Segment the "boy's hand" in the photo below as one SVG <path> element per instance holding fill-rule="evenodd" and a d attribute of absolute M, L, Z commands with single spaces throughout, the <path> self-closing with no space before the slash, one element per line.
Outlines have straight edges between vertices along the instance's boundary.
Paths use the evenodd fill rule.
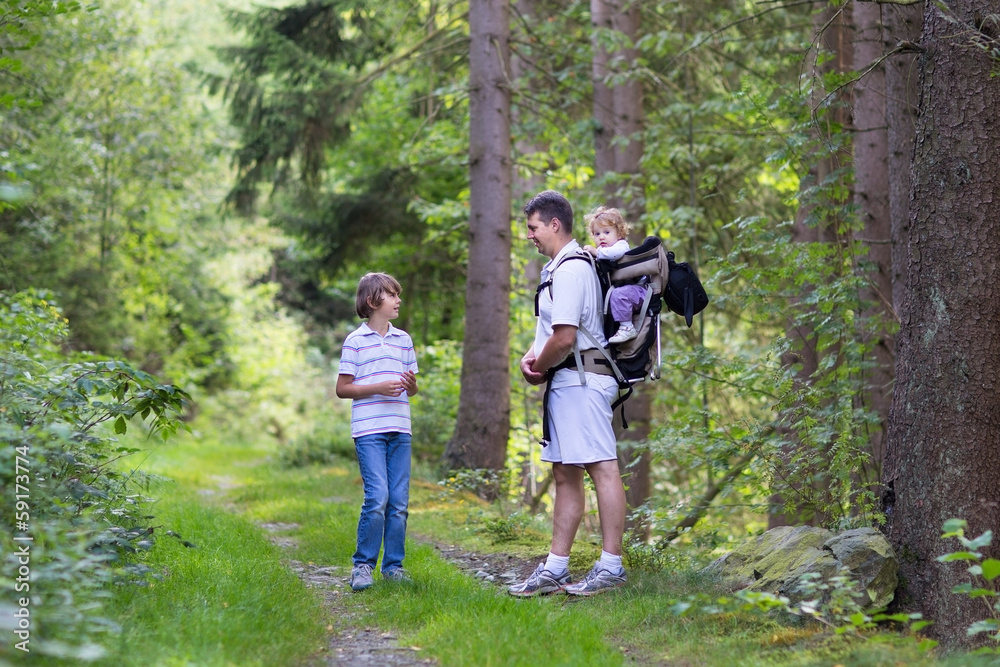
<path fill-rule="evenodd" d="M 598 251 L 596 247 L 589 245 L 584 245 L 583 250 L 587 252 L 596 257 Z"/>
<path fill-rule="evenodd" d="M 403 389 L 410 397 L 418 391 L 416 374 L 411 371 L 406 371 L 401 375 L 400 379 L 403 384 Z"/>
<path fill-rule="evenodd" d="M 406 390 L 406 386 L 403 380 L 403 376 L 400 376 L 398 379 L 386 381 L 378 384 L 377 394 L 393 397 L 398 397 Z"/>

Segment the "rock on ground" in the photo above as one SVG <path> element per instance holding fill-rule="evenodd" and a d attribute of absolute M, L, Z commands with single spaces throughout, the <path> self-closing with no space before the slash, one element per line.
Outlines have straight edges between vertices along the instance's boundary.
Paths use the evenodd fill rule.
<path fill-rule="evenodd" d="M 793 600 L 803 598 L 797 587 L 803 575 L 810 572 L 819 574 L 824 582 L 838 575 L 848 576 L 859 584 L 867 598 L 861 602 L 866 609 L 882 609 L 891 602 L 898 583 L 898 561 L 889 543 L 880 532 L 871 528 L 861 528 L 835 534 L 825 529 L 807 526 L 783 526 L 768 531 L 746 542 L 708 566 L 707 571 L 717 573 L 733 590 L 750 589 L 784 595 Z"/>

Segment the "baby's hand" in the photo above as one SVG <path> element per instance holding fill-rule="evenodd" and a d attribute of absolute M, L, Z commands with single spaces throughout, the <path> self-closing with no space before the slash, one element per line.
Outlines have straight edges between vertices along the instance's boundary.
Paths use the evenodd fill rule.
<path fill-rule="evenodd" d="M 594 256 L 596 256 L 598 251 L 596 247 L 589 245 L 583 246 L 583 250 L 589 253 Z"/>

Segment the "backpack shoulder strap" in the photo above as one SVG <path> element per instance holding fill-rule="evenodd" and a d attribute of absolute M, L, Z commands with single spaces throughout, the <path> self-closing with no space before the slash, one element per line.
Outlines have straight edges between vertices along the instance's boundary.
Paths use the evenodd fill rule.
<path fill-rule="evenodd" d="M 556 270 L 566 262 L 574 259 L 585 260 L 589 261 L 596 272 L 596 260 L 588 253 L 581 250 L 573 253 L 567 254 L 555 265 L 550 273 L 550 279 L 542 282 L 537 286 L 534 301 L 534 313 L 537 318 L 540 314 L 539 307 L 539 297 L 542 290 L 548 289 L 550 296 L 552 295 L 552 277 Z"/>

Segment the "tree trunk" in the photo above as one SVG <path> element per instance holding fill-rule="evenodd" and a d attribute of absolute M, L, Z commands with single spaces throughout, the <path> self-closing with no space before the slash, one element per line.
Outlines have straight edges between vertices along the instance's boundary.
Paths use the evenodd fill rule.
<path fill-rule="evenodd" d="M 612 16 L 614 11 L 612 0 L 591 0 L 593 107 L 595 153 L 595 178 L 599 182 L 615 171 L 615 152 L 613 144 L 615 121 L 615 107 L 614 92 L 606 81 L 609 71 L 610 55 L 606 47 L 609 31 L 613 30 Z M 605 181 L 605 192 L 609 197 L 613 196 L 615 189 L 613 183 Z"/>
<path fill-rule="evenodd" d="M 643 117 L 642 109 L 643 95 L 641 82 L 628 71 L 636 63 L 637 53 L 634 44 L 638 36 L 639 7 L 629 0 L 591 0 L 593 54 L 595 149 L 595 179 L 604 182 L 607 205 L 619 208 L 626 219 L 632 222 L 638 221 L 645 212 L 640 163 L 644 148 L 641 134 Z M 648 500 L 651 489 L 650 475 L 651 455 L 642 443 L 649 437 L 651 421 L 652 388 L 640 383 L 625 406 L 629 428 L 619 449 L 619 463 L 625 477 L 627 505 L 630 511 L 640 507 Z M 648 538 L 649 525 L 630 516 L 627 526 L 641 539 Z M 614 74 L 621 83 L 611 86 L 605 81 L 607 74 Z M 646 236 L 637 228 L 632 242 Z M 605 46 L 610 40 L 616 47 L 610 54 Z M 613 60 L 616 66 L 613 72 L 608 64 Z"/>
<path fill-rule="evenodd" d="M 470 208 L 469 267 L 466 290 L 466 320 L 460 400 L 455 430 L 446 447 L 444 457 L 449 468 L 477 468 L 502 469 L 505 464 L 509 425 L 509 310 L 511 231 L 511 164 L 509 60 L 509 6 L 507 0 L 471 0 L 469 12 L 470 42 Z M 494 490 L 484 489 L 487 495 Z"/>
<path fill-rule="evenodd" d="M 856 31 L 852 50 L 855 72 L 865 72 L 853 88 L 853 156 L 855 179 L 854 202 L 863 223 L 862 237 L 868 248 L 867 258 L 869 286 L 860 297 L 871 305 L 863 313 L 865 318 L 879 320 L 873 330 L 881 334 L 872 342 L 872 366 L 864 371 L 865 388 L 861 398 L 862 405 L 878 415 L 878 423 L 869 434 L 870 467 L 858 474 L 858 485 L 871 489 L 880 482 L 885 430 L 890 405 L 894 363 L 894 339 L 885 329 L 894 316 L 892 305 L 892 254 L 889 200 L 888 135 L 886 123 L 885 68 L 879 62 L 883 55 L 883 36 L 880 5 L 873 3 L 855 3 L 851 11 Z"/>
<path fill-rule="evenodd" d="M 959 546 L 939 539 L 943 522 L 952 517 L 967 519 L 969 537 L 1000 528 L 1000 378 L 996 360 L 1000 359 L 1000 122 L 1000 79 L 991 75 L 997 64 L 975 43 L 996 27 L 980 18 L 996 11 L 996 2 L 957 0 L 950 2 L 947 17 L 936 3 L 927 3 L 920 45 L 926 50 L 920 57 L 921 87 L 913 163 L 906 306 L 898 339 L 896 378 L 887 439 L 886 494 L 887 533 L 899 556 L 904 587 L 900 604 L 920 610 L 935 623 L 928 630 L 951 645 L 967 644 L 966 627 L 987 615 L 982 601 L 951 593 L 952 586 L 968 581 L 967 563 L 938 563 L 934 558 Z M 996 558 L 1000 549 L 995 545 L 986 552 Z"/>
<path fill-rule="evenodd" d="M 545 189 L 545 175 L 543 171 L 534 168 L 533 163 L 538 163 L 538 156 L 547 155 L 547 146 L 538 142 L 535 133 L 515 130 L 514 159 L 512 174 L 512 199 L 515 205 L 528 201 L 533 195 Z M 511 120 L 512 127 L 519 129 L 530 113 L 531 100 L 538 99 L 541 89 L 538 78 L 532 75 L 537 66 L 530 53 L 533 38 L 530 32 L 517 31 L 514 36 L 514 42 L 523 42 L 519 50 L 511 53 L 511 73 L 515 86 L 515 96 L 512 101 Z M 520 453 L 523 457 L 521 468 L 522 500 L 531 512 L 536 512 L 541 500 L 536 478 L 538 472 L 531 454 L 533 443 Z M 531 257 L 525 262 L 521 277 L 515 276 L 515 289 L 531 292 L 540 280 L 540 273 L 543 263 L 539 254 L 532 249 Z M 525 25 L 533 25 L 537 18 L 536 0 L 516 0 L 511 7 L 522 18 L 514 21 L 515 28 Z M 543 389 L 525 385 L 516 392 L 525 392 L 526 400 L 537 406 L 537 410 L 525 409 L 525 414 L 530 423 L 531 416 L 541 411 Z M 551 472 L 542 488 L 542 494 L 551 482 Z M 530 430 L 531 424 L 526 422 L 525 429 Z M 531 94 L 526 97 L 520 97 L 526 92 Z"/>
<path fill-rule="evenodd" d="M 911 183 L 910 169 L 913 152 L 919 81 L 917 74 L 915 53 L 911 51 L 893 55 L 886 60 L 886 121 L 888 129 L 889 157 L 889 198 L 892 244 L 892 302 L 898 319 L 903 311 L 907 268 L 907 243 L 910 220 L 909 200 Z M 893 49 L 901 42 L 917 43 L 920 37 L 923 4 L 884 6 L 883 13 L 887 49 Z"/>
<path fill-rule="evenodd" d="M 615 51 L 614 58 L 623 71 L 616 72 L 623 80 L 613 88 L 614 156 L 614 169 L 618 174 L 615 191 L 612 197 L 613 205 L 627 212 L 631 221 L 637 221 L 645 211 L 645 204 L 640 165 L 644 150 L 642 135 L 643 125 L 643 90 L 641 81 L 637 74 L 638 51 L 634 46 L 639 37 L 639 4 L 634 0 L 610 0 L 613 10 L 611 18 L 612 27 L 624 42 L 621 48 Z"/>
<path fill-rule="evenodd" d="M 512 200 L 516 203 L 523 203 L 535 194 L 545 189 L 545 172 L 531 168 L 528 163 L 536 155 L 546 155 L 547 147 L 537 141 L 536 137 L 532 132 L 518 132 L 514 147 L 515 162 L 512 177 Z M 541 93 L 538 79 L 530 74 L 537 66 L 531 62 L 530 57 L 522 53 L 511 53 L 511 75 L 515 85 L 515 90 L 519 92 L 523 90 L 531 94 L 528 99 L 514 98 L 511 114 L 512 127 L 519 127 L 525 120 L 525 110 L 529 109 L 532 99 L 536 99 Z M 537 19 L 537 11 L 534 0 L 516 0 L 512 5 L 516 13 L 523 18 L 514 24 L 518 26 L 522 24 L 532 25 Z M 528 42 L 533 38 L 530 34 L 519 34 L 521 41 Z M 533 281 L 536 285 L 541 263 L 534 261 L 539 270 L 535 272 Z M 531 46 L 522 46 L 522 50 L 527 51 Z"/>

